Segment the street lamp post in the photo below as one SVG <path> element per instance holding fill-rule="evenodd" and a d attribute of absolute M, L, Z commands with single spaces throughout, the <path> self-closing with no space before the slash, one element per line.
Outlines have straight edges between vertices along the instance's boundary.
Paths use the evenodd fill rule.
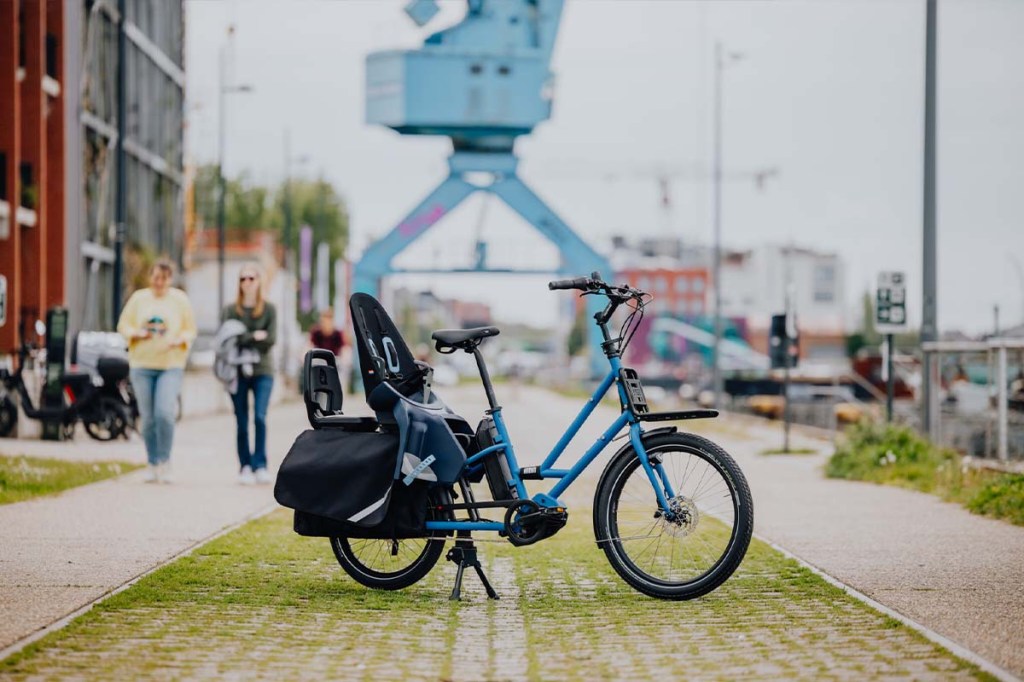
<path fill-rule="evenodd" d="M 722 249 L 721 229 L 722 217 L 722 184 L 723 180 L 722 161 L 722 131 L 723 125 L 722 102 L 723 96 L 722 78 L 724 69 L 728 64 L 739 60 L 743 56 L 737 53 L 725 54 L 721 41 L 716 41 L 714 60 L 714 98 L 713 167 L 713 251 L 712 276 L 715 294 L 714 315 L 714 341 L 712 351 L 712 384 L 715 408 L 720 407 L 723 383 L 721 368 L 721 345 L 723 333 L 721 271 Z"/>
<path fill-rule="evenodd" d="M 294 260 L 291 247 L 293 231 L 293 208 L 291 188 L 291 166 L 293 161 L 299 164 L 305 163 L 310 157 L 303 155 L 292 157 L 290 143 L 290 132 L 286 129 L 284 133 L 284 165 L 283 206 L 284 222 L 282 252 L 282 269 L 289 284 L 294 281 L 289 276 L 293 271 Z M 295 316 L 294 312 L 296 293 L 293 287 L 286 286 L 283 293 L 281 317 L 283 321 L 282 348 L 282 369 L 287 385 L 291 375 L 289 363 L 291 351 L 290 334 Z"/>
<path fill-rule="evenodd" d="M 721 340 L 723 333 L 721 271 L 721 220 L 722 150 L 721 79 L 723 67 L 722 47 L 721 42 L 716 41 L 715 46 L 714 88 L 713 179 L 713 274 L 715 296 L 714 313 L 714 342 L 712 352 L 712 387 L 714 398 L 714 407 L 720 407 L 722 384 L 720 361 Z"/>
<path fill-rule="evenodd" d="M 218 316 L 225 306 L 225 287 L 224 283 L 226 238 L 225 218 L 226 181 L 224 171 L 225 143 L 225 124 L 226 118 L 225 95 L 233 93 L 247 93 L 253 90 L 252 85 L 230 85 L 225 83 L 227 62 L 226 52 L 233 39 L 234 31 L 234 26 L 228 26 L 228 43 L 221 47 L 219 58 L 218 109 L 219 116 L 218 135 L 218 194 L 217 217 L 218 243 Z"/>

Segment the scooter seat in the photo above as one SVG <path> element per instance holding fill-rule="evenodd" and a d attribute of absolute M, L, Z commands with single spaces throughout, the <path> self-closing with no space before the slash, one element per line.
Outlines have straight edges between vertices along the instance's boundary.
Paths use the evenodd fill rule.
<path fill-rule="evenodd" d="M 66 371 L 61 378 L 62 385 L 71 389 L 73 394 L 78 395 L 84 389 L 91 385 L 92 381 L 91 375 L 87 372 L 71 371 Z"/>

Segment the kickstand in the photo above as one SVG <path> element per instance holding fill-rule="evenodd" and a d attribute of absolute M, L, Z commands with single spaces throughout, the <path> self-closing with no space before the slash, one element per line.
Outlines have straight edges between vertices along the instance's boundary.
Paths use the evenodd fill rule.
<path fill-rule="evenodd" d="M 488 597 L 496 600 L 500 598 L 487 579 L 477 557 L 477 549 L 468 531 L 458 531 L 455 545 L 446 555 L 447 560 L 457 563 L 456 581 L 449 599 L 455 601 L 461 600 L 461 589 L 464 571 L 467 566 L 474 568 L 487 593 Z"/>

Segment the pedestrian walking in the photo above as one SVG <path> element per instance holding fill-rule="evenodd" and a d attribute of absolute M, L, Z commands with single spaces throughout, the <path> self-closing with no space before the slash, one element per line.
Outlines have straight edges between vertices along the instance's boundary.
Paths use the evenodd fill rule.
<path fill-rule="evenodd" d="M 236 389 L 232 395 L 237 428 L 236 441 L 240 468 L 239 483 L 246 485 L 254 483 L 264 484 L 272 482 L 267 470 L 266 439 L 266 420 L 274 380 L 270 351 L 276 340 L 276 311 L 273 304 L 264 299 L 260 269 L 251 264 L 241 268 L 236 302 L 225 307 L 221 316 L 222 324 L 232 320 L 241 322 L 246 330 L 236 336 L 237 347 L 243 351 L 255 351 L 259 357 L 236 376 Z M 250 450 L 249 431 L 249 393 L 253 395 L 254 444 Z"/>
<path fill-rule="evenodd" d="M 135 291 L 124 306 L 116 330 L 129 341 L 130 379 L 137 399 L 149 467 L 145 474 L 145 482 L 172 482 L 169 462 L 173 441 L 177 405 L 189 348 L 196 336 L 196 327 L 192 306 L 185 291 L 172 287 L 175 267 L 170 260 L 160 259 L 152 267 L 149 274 L 149 287 Z"/>
<path fill-rule="evenodd" d="M 340 380 L 343 387 L 348 391 L 350 370 L 349 356 L 343 332 L 334 325 L 334 310 L 331 306 L 320 311 L 319 322 L 311 328 L 309 340 L 312 348 L 326 349 L 335 355 Z"/>

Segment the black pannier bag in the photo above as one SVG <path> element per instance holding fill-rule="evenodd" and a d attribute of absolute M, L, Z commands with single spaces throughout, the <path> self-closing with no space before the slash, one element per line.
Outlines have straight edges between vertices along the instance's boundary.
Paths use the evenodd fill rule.
<path fill-rule="evenodd" d="M 429 534 L 424 525 L 427 519 L 428 497 L 428 483 L 415 480 L 409 487 L 397 482 L 392 489 L 387 512 L 383 520 L 377 525 L 369 528 L 352 523 L 340 522 L 326 517 L 295 510 L 293 530 L 300 535 L 314 537 L 335 537 L 385 539 L 399 539 L 423 537 Z"/>
<path fill-rule="evenodd" d="M 306 430 L 298 437 L 282 462 L 274 489 L 275 498 L 281 505 L 336 522 L 358 527 L 373 527 L 382 523 L 388 513 L 394 488 L 403 487 L 395 478 L 399 455 L 399 434 L 387 432 L 356 432 L 337 429 Z"/>

